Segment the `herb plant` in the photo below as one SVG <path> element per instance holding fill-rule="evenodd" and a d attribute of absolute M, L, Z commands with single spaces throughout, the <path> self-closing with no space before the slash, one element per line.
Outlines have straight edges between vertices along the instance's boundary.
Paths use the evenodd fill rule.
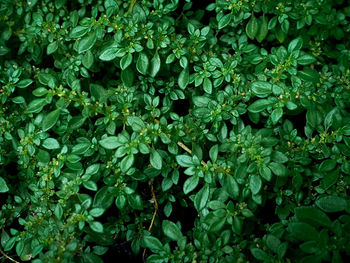
<path fill-rule="evenodd" d="M 213 1 L 145 0 L 0 0 L 0 192 L 1 262 L 109 262 L 107 256 L 116 258 L 125 250 L 136 260 L 152 263 L 173 262 L 231 263 L 236 262 L 345 262 L 350 253 L 350 66 L 350 6 L 346 0 L 220 0 Z"/>

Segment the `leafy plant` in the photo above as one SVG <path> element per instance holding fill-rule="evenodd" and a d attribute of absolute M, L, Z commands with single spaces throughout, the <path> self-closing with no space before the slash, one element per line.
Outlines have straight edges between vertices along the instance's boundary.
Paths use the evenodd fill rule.
<path fill-rule="evenodd" d="M 2 206 L 0 216 L 2 261 L 63 262 L 105 262 L 112 253 L 119 254 L 124 250 L 134 261 L 143 259 L 147 262 L 344 262 L 350 254 L 350 214 L 349 196 L 350 170 L 350 46 L 350 5 L 344 0 L 285 1 L 253 0 L 180 1 L 176 0 L 72 0 L 1 0 L 0 7 L 0 189 Z"/>

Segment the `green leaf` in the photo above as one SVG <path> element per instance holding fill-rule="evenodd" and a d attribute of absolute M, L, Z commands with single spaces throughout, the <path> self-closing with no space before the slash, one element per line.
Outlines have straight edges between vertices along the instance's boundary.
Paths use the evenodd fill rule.
<path fill-rule="evenodd" d="M 295 214 L 298 219 L 303 222 L 308 223 L 315 226 L 316 227 L 321 226 L 325 226 L 330 227 L 332 223 L 330 219 L 326 214 L 315 207 L 311 207 L 303 206 L 304 207 L 299 207 L 295 208 Z"/>
<path fill-rule="evenodd" d="M 57 204 L 55 208 L 54 213 L 57 218 L 58 219 L 60 220 L 63 214 L 63 209 L 61 205 L 59 204 Z"/>
<path fill-rule="evenodd" d="M 211 94 L 212 92 L 212 83 L 210 79 L 209 78 L 205 78 L 203 84 L 203 88 L 206 93 Z"/>
<path fill-rule="evenodd" d="M 114 196 L 111 190 L 113 187 L 104 186 L 100 188 L 96 194 L 93 201 L 93 207 L 97 207 L 105 209 L 105 210 L 110 207 L 114 200 Z"/>
<path fill-rule="evenodd" d="M 52 138 L 48 138 L 46 139 L 45 139 L 42 145 L 45 148 L 51 150 L 55 149 L 59 149 L 60 147 L 59 143 L 56 139 Z"/>
<path fill-rule="evenodd" d="M 89 68 L 93 65 L 94 61 L 94 56 L 90 49 L 89 51 L 86 52 L 82 59 L 82 63 L 84 67 Z"/>
<path fill-rule="evenodd" d="M 263 41 L 267 35 L 268 33 L 268 23 L 267 19 L 263 14 L 262 18 L 259 19 L 259 28 L 256 37 L 256 39 L 259 43 Z"/>
<path fill-rule="evenodd" d="M 259 27 L 258 26 L 258 22 L 253 13 L 249 21 L 246 26 L 246 32 L 247 36 L 251 39 L 254 39 L 256 35 L 258 32 Z"/>
<path fill-rule="evenodd" d="M 317 230 L 313 227 L 306 223 L 300 222 L 292 222 L 294 223 L 289 223 L 288 226 L 287 230 L 296 238 L 300 240 L 305 240 L 303 241 L 310 240 L 314 240 L 318 238 L 318 234 Z"/>
<path fill-rule="evenodd" d="M 268 165 L 271 170 L 275 175 L 279 176 L 283 177 L 281 176 L 286 176 L 288 171 L 287 171 L 286 167 L 282 164 L 274 162 L 270 162 L 272 163 L 268 163 L 270 164 Z"/>
<path fill-rule="evenodd" d="M 47 104 L 47 102 L 45 98 L 40 98 L 42 99 L 35 99 L 30 102 L 26 111 L 28 113 L 37 113 L 41 111 L 43 107 Z"/>
<path fill-rule="evenodd" d="M 104 228 L 102 224 L 103 223 L 101 223 L 97 221 L 92 221 L 94 222 L 90 222 L 90 224 L 89 224 L 92 230 L 99 233 L 103 233 Z"/>
<path fill-rule="evenodd" d="M 142 119 L 136 116 L 127 116 L 127 123 L 133 130 L 134 131 L 138 132 L 145 128 L 146 127 Z"/>
<path fill-rule="evenodd" d="M 257 248 L 251 248 L 250 250 L 253 256 L 257 259 L 261 261 L 263 261 L 267 260 L 268 256 L 268 255 L 264 250 Z"/>
<path fill-rule="evenodd" d="M 272 92 L 272 86 L 270 83 L 263 81 L 255 81 L 257 82 L 253 82 L 252 86 L 252 90 L 254 94 L 261 98 L 263 98 L 269 96 Z"/>
<path fill-rule="evenodd" d="M 196 188 L 199 182 L 199 177 L 196 175 L 194 175 L 190 177 L 184 182 L 183 188 L 184 194 L 187 194 Z"/>
<path fill-rule="evenodd" d="M 209 152 L 210 159 L 211 159 L 214 164 L 217 160 L 219 148 L 220 147 L 216 144 L 217 145 L 212 146 Z"/>
<path fill-rule="evenodd" d="M 314 57 L 308 54 L 306 54 L 301 56 L 297 59 L 297 63 L 301 65 L 308 65 L 313 63 L 317 60 Z"/>
<path fill-rule="evenodd" d="M 346 208 L 347 210 L 347 202 L 344 198 L 336 196 L 330 195 L 329 196 L 325 196 L 320 198 L 315 202 L 317 206 L 327 213 L 340 212 L 345 210 Z"/>
<path fill-rule="evenodd" d="M 209 188 L 208 184 L 204 184 L 206 185 L 195 195 L 194 201 L 194 205 L 197 210 L 197 211 L 201 211 L 206 205 L 208 201 L 209 197 Z"/>
<path fill-rule="evenodd" d="M 274 109 L 272 112 L 270 118 L 271 116 L 271 120 L 273 124 L 277 124 L 277 123 L 281 118 L 283 115 L 283 109 L 281 108 L 276 108 L 278 109 Z"/>
<path fill-rule="evenodd" d="M 267 99 L 261 99 L 254 102 L 250 105 L 248 107 L 248 111 L 252 112 L 253 113 L 258 113 L 266 109 L 273 104 Z"/>
<path fill-rule="evenodd" d="M 189 83 L 189 70 L 190 69 L 187 68 L 183 69 L 179 75 L 178 80 L 178 84 L 181 89 L 185 89 Z"/>
<path fill-rule="evenodd" d="M 95 44 L 97 39 L 96 32 L 95 30 L 93 33 L 85 37 L 78 42 L 77 48 L 77 52 L 80 54 L 91 49 L 94 45 Z"/>
<path fill-rule="evenodd" d="M 130 169 L 134 162 L 134 155 L 132 154 L 128 154 L 130 155 L 125 156 L 122 160 L 120 164 L 121 171 L 124 173 L 128 171 Z"/>
<path fill-rule="evenodd" d="M 116 58 L 117 57 L 119 57 L 118 50 L 119 52 L 120 48 L 111 46 L 113 47 L 111 47 L 107 48 L 102 51 L 99 56 L 99 59 L 103 61 L 110 61 Z M 123 54 L 122 54 L 123 56 L 125 55 Z"/>
<path fill-rule="evenodd" d="M 71 130 L 73 130 L 77 129 L 83 125 L 86 119 L 86 117 L 82 116 L 76 116 L 74 117 L 69 121 L 68 125 Z"/>
<path fill-rule="evenodd" d="M 151 251 L 156 253 L 156 252 L 164 250 L 164 246 L 163 245 L 158 238 L 151 236 L 143 236 L 143 243 L 144 247 L 149 248 Z"/>
<path fill-rule="evenodd" d="M 148 68 L 149 64 L 149 60 L 146 54 L 142 52 L 139 55 L 136 65 L 137 70 L 141 73 L 141 74 L 146 75 Z"/>
<path fill-rule="evenodd" d="M 236 199 L 238 198 L 239 194 L 239 187 L 237 182 L 235 178 L 231 175 L 226 175 L 224 178 L 224 184 L 223 186 L 224 190 L 228 193 L 231 198 Z"/>
<path fill-rule="evenodd" d="M 58 45 L 57 41 L 55 41 L 51 43 L 47 46 L 47 55 L 49 55 L 55 52 L 56 52 L 57 48 L 58 50 Z"/>
<path fill-rule="evenodd" d="M 9 191 L 9 189 L 7 185 L 5 180 L 0 176 L 0 193 L 4 193 Z"/>
<path fill-rule="evenodd" d="M 273 252 L 277 253 L 280 245 L 281 243 L 281 241 L 275 236 L 271 234 L 270 234 L 268 235 L 267 235 L 266 239 L 266 243 L 267 247 L 273 251 Z"/>
<path fill-rule="evenodd" d="M 21 256 L 22 253 L 24 248 L 24 243 L 23 241 L 19 241 L 16 246 L 16 252 L 17 256 Z"/>
<path fill-rule="evenodd" d="M 331 171 L 335 168 L 337 163 L 336 160 L 332 159 L 328 160 L 325 160 L 320 164 L 319 169 L 321 172 L 327 172 Z"/>
<path fill-rule="evenodd" d="M 90 210 L 89 214 L 94 217 L 95 217 L 95 218 L 100 216 L 104 214 L 103 213 L 106 211 L 102 208 L 94 208 Z"/>
<path fill-rule="evenodd" d="M 297 76 L 301 78 L 302 80 L 311 82 L 315 83 L 319 82 L 319 74 L 316 70 L 310 69 L 305 69 L 302 71 L 298 71 Z"/>
<path fill-rule="evenodd" d="M 272 177 L 272 174 L 271 169 L 264 164 L 260 167 L 259 168 L 259 173 L 261 176 L 263 178 L 268 181 L 270 181 Z"/>
<path fill-rule="evenodd" d="M 127 87 L 131 87 L 133 83 L 134 79 L 134 73 L 132 69 L 130 68 L 132 67 L 130 67 L 126 68 L 126 69 L 122 71 L 121 76 L 121 80 L 122 78 L 123 84 Z"/>
<path fill-rule="evenodd" d="M 133 58 L 131 53 L 126 54 L 128 55 L 123 56 L 121 60 L 120 61 L 120 66 L 122 70 L 125 70 L 132 62 L 132 60 Z"/>
<path fill-rule="evenodd" d="M 225 27 L 231 22 L 232 14 L 227 14 L 223 16 L 222 16 L 218 22 L 218 29 L 221 29 Z"/>
<path fill-rule="evenodd" d="M 90 27 L 84 26 L 78 26 L 74 28 L 73 28 L 69 35 L 70 38 L 75 39 L 83 37 L 90 29 Z"/>
<path fill-rule="evenodd" d="M 42 127 L 43 131 L 46 131 L 52 128 L 57 122 L 59 118 L 60 114 L 60 109 L 56 109 L 45 116 L 42 123 Z"/>
<path fill-rule="evenodd" d="M 194 166 L 194 164 L 192 159 L 193 158 L 187 155 L 179 155 L 175 157 L 177 158 L 176 159 L 179 165 L 183 167 L 190 167 Z"/>
<path fill-rule="evenodd" d="M 150 163 L 155 169 L 160 170 L 162 169 L 162 159 L 160 155 L 157 150 L 152 150 L 151 152 L 150 159 Z"/>
<path fill-rule="evenodd" d="M 211 100 L 210 98 L 203 96 L 194 96 L 192 99 L 194 104 L 198 107 L 207 107 L 209 103 Z"/>
<path fill-rule="evenodd" d="M 83 182 L 83 186 L 87 189 L 93 191 L 97 191 L 98 189 L 98 188 L 97 184 L 93 181 L 90 180 L 88 181 Z"/>
<path fill-rule="evenodd" d="M 143 205 L 142 200 L 140 196 L 141 195 L 135 194 L 129 194 L 128 196 L 127 194 L 127 199 L 129 204 L 131 207 L 132 208 L 138 210 L 143 210 Z"/>
<path fill-rule="evenodd" d="M 103 263 L 103 260 L 98 256 L 92 253 L 86 253 L 86 252 L 82 254 L 82 257 L 84 261 L 82 262 L 87 263 Z"/>
<path fill-rule="evenodd" d="M 33 80 L 29 79 L 24 79 L 22 80 L 15 85 L 19 88 L 25 88 L 32 84 L 33 82 Z"/>
<path fill-rule="evenodd" d="M 115 149 L 120 146 L 123 145 L 119 142 L 118 137 L 114 136 L 109 136 L 99 141 L 99 143 L 103 148 L 111 150 Z"/>
<path fill-rule="evenodd" d="M 183 236 L 178 226 L 174 223 L 168 220 L 163 220 L 162 225 L 162 229 L 165 235 L 171 239 L 171 240 L 176 241 L 180 240 Z"/>
<path fill-rule="evenodd" d="M 150 63 L 149 73 L 151 77 L 155 77 L 159 71 L 160 70 L 161 62 L 158 52 L 156 52 Z"/>
<path fill-rule="evenodd" d="M 255 195 L 259 192 L 262 186 L 262 181 L 259 175 L 251 175 L 249 178 L 249 185 L 251 192 Z"/>
<path fill-rule="evenodd" d="M 297 38 L 293 40 L 289 43 L 288 48 L 288 52 L 290 53 L 294 51 L 299 50 L 302 48 L 303 44 L 303 40 L 301 38 Z"/>
<path fill-rule="evenodd" d="M 283 153 L 279 151 L 274 151 L 271 156 L 272 160 L 277 163 L 284 163 L 288 161 L 288 157 Z"/>

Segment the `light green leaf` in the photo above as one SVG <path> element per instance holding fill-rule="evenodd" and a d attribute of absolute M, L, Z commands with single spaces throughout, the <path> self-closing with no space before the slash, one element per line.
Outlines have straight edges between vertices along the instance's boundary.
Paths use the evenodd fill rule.
<path fill-rule="evenodd" d="M 194 205 L 197 210 L 197 211 L 201 211 L 206 205 L 208 201 L 209 197 L 209 188 L 208 184 L 204 184 L 206 185 L 195 195 L 194 201 Z"/>
<path fill-rule="evenodd" d="M 80 54 L 91 49 L 94 45 L 95 44 L 97 39 L 96 32 L 94 31 L 93 33 L 87 36 L 80 40 L 77 46 L 77 50 L 79 54 Z"/>
<path fill-rule="evenodd" d="M 89 30 L 90 28 L 86 26 L 78 26 L 74 28 L 73 28 L 69 35 L 70 38 L 75 39 L 83 37 Z"/>
<path fill-rule="evenodd" d="M 99 143 L 103 148 L 108 149 L 110 150 L 115 149 L 120 146 L 122 145 L 119 142 L 117 137 L 115 136 L 110 136 L 108 137 L 107 137 L 99 141 Z"/>
<path fill-rule="evenodd" d="M 259 192 L 262 186 L 262 181 L 259 175 L 251 175 L 249 178 L 249 185 L 251 192 L 255 195 Z"/>
<path fill-rule="evenodd" d="M 162 225 L 162 229 L 165 235 L 174 241 L 176 241 L 180 240 L 183 236 L 178 226 L 174 223 L 168 220 L 163 220 Z"/>
<path fill-rule="evenodd" d="M 156 52 L 150 63 L 149 73 L 151 77 L 155 77 L 159 71 L 160 70 L 161 62 L 158 52 Z"/>
<path fill-rule="evenodd" d="M 194 175 L 190 177 L 184 182 L 183 189 L 184 193 L 187 194 L 196 188 L 199 182 L 199 177 L 196 175 Z"/>
<path fill-rule="evenodd" d="M 133 57 L 131 53 L 126 54 L 128 55 L 123 56 L 121 60 L 120 61 L 120 66 L 122 70 L 125 70 L 132 62 Z"/>
<path fill-rule="evenodd" d="M 156 252 L 164 250 L 164 246 L 163 245 L 158 238 L 151 236 L 143 236 L 143 243 L 145 247 L 150 249 L 152 252 Z"/>
<path fill-rule="evenodd" d="M 0 176 L 0 193 L 4 193 L 9 191 L 9 189 L 7 185 L 5 180 Z"/>
<path fill-rule="evenodd" d="M 120 164 L 121 171 L 124 173 L 128 171 L 130 169 L 134 162 L 134 155 L 132 154 L 128 154 L 130 155 L 125 156 L 122 160 Z"/>
<path fill-rule="evenodd" d="M 301 38 L 297 38 L 293 40 L 289 43 L 288 48 L 288 52 L 290 53 L 296 50 L 300 50 L 302 48 L 303 44 L 303 40 Z"/>
<path fill-rule="evenodd" d="M 45 139 L 42 145 L 45 148 L 50 150 L 55 149 L 59 149 L 60 147 L 59 143 L 56 139 L 52 138 L 48 138 L 46 139 Z"/>
<path fill-rule="evenodd" d="M 265 81 L 256 81 L 252 83 L 252 90 L 254 94 L 261 98 L 262 98 L 266 97 L 272 93 L 272 85 L 269 83 Z"/>
<path fill-rule="evenodd" d="M 246 26 L 246 32 L 247 36 L 251 39 L 254 39 L 256 35 L 258 32 L 258 23 L 256 18 L 253 13 L 249 21 Z"/>
<path fill-rule="evenodd" d="M 248 107 L 248 111 L 252 112 L 253 113 L 258 113 L 266 109 L 273 104 L 267 99 L 261 99 L 254 102 L 249 106 Z"/>
<path fill-rule="evenodd" d="M 227 14 L 223 16 L 222 16 L 218 22 L 218 29 L 221 29 L 227 26 L 231 21 L 231 19 L 233 15 L 231 14 Z"/>
<path fill-rule="evenodd" d="M 94 221 L 90 223 L 90 226 L 92 230 L 99 233 L 103 233 L 104 228 L 102 224 L 103 223 L 101 223 L 97 221 Z"/>
<path fill-rule="evenodd" d="M 150 163 L 155 169 L 160 170 L 162 169 L 162 159 L 160 155 L 157 150 L 152 150 L 151 152 L 150 159 Z"/>
<path fill-rule="evenodd" d="M 142 52 L 139 55 L 136 65 L 137 70 L 141 73 L 141 74 L 146 75 L 148 68 L 149 64 L 149 60 L 146 54 Z"/>
<path fill-rule="evenodd" d="M 308 65 L 315 62 L 317 60 L 314 57 L 308 54 L 306 54 L 301 56 L 297 59 L 297 63 L 301 65 Z"/>
<path fill-rule="evenodd" d="M 185 89 L 187 86 L 189 82 L 189 70 L 190 69 L 186 68 L 184 69 L 183 69 L 179 75 L 178 80 L 178 84 L 181 89 Z"/>
<path fill-rule="evenodd" d="M 42 127 L 43 131 L 46 131 L 52 128 L 57 122 L 59 118 L 60 114 L 60 109 L 56 109 L 45 116 L 42 123 Z"/>

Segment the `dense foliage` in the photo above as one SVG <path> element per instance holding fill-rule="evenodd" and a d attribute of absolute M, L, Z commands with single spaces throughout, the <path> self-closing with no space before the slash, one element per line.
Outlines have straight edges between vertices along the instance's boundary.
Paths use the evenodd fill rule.
<path fill-rule="evenodd" d="M 349 196 L 350 166 L 350 7 L 346 0 L 219 0 L 215 1 L 143 0 L 0 0 L 0 192 L 1 261 L 64 262 L 108 262 L 107 255 L 116 258 L 132 250 L 133 262 L 142 258 L 147 262 L 221 262 L 344 262 L 350 255 L 350 201 Z"/>

